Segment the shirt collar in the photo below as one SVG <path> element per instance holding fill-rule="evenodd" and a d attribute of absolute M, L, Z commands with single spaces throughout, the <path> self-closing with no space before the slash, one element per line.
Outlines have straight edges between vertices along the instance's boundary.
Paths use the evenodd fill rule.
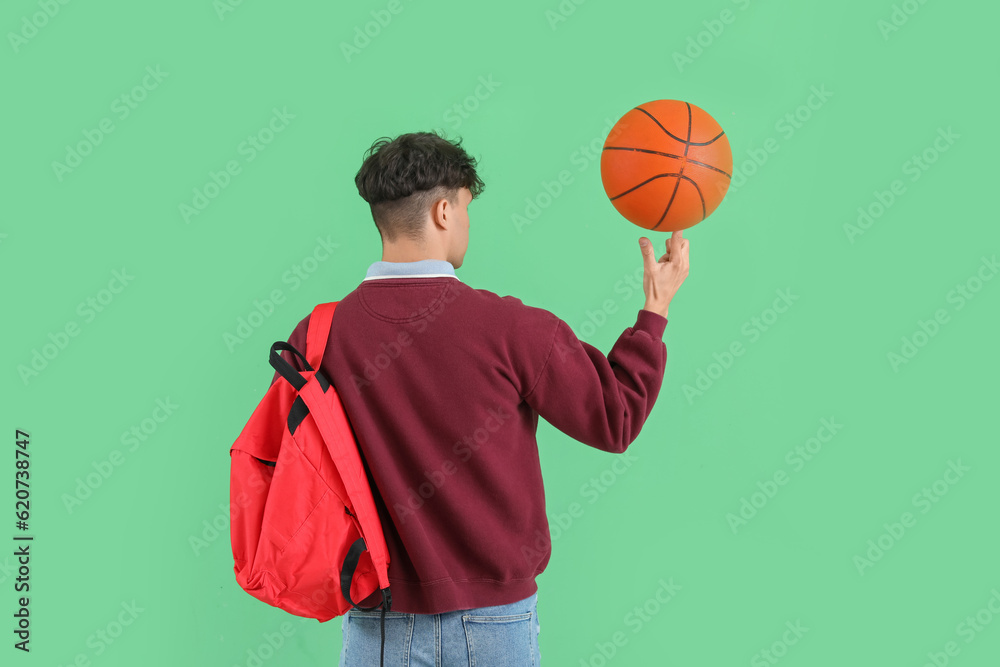
<path fill-rule="evenodd" d="M 377 261 L 371 264 L 368 269 L 364 280 L 370 280 L 390 278 L 433 277 L 452 277 L 459 280 L 455 274 L 455 270 L 452 264 L 446 260 L 434 259 L 426 259 L 410 262 L 399 262 Z"/>

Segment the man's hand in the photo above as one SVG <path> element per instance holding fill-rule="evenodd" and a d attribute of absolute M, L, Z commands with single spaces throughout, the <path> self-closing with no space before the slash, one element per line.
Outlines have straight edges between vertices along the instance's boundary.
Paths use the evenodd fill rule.
<path fill-rule="evenodd" d="M 689 240 L 682 238 L 682 231 L 674 231 L 666 245 L 667 252 L 658 260 L 656 260 L 653 245 L 647 237 L 640 237 L 640 246 L 642 251 L 644 264 L 643 287 L 646 297 L 646 302 L 643 308 L 667 317 L 669 303 L 687 276 L 689 269 Z"/>

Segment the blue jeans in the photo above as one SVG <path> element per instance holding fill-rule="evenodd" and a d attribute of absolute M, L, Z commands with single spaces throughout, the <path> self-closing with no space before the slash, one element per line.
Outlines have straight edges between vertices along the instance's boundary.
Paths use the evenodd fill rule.
<path fill-rule="evenodd" d="M 538 642 L 537 593 L 516 603 L 435 614 L 416 614 L 391 611 L 385 614 L 385 666 L 397 667 L 540 667 L 540 655 Z M 379 665 L 381 641 L 381 611 L 352 611 L 345 613 L 342 625 L 342 648 L 339 667 L 370 667 Z"/>

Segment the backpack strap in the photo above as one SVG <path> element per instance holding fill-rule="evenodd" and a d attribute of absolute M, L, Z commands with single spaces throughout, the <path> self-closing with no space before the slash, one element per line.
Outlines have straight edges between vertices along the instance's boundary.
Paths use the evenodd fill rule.
<path fill-rule="evenodd" d="M 389 556 L 370 487 L 362 466 L 354 468 L 347 463 L 344 453 L 333 448 L 330 452 L 349 496 L 354 503 L 356 515 L 362 534 L 368 536 L 369 540 L 359 539 L 353 544 L 343 566 L 350 573 L 345 582 L 343 569 L 341 576 L 342 587 L 346 586 L 345 598 L 357 609 L 356 603 L 349 596 L 350 583 L 362 551 L 368 550 L 378 578 L 383 597 L 382 605 L 383 612 L 392 606 L 387 571 Z M 333 315 L 338 302 L 318 304 L 311 314 L 307 329 L 306 360 L 309 366 L 316 371 L 315 382 L 294 385 L 309 409 L 319 430 L 328 446 L 338 443 L 356 442 L 355 434 L 335 388 L 335 403 L 340 407 L 332 412 L 321 409 L 324 405 L 322 394 L 326 392 L 330 383 L 320 371 L 320 366 L 325 350 L 331 328 Z"/>
<path fill-rule="evenodd" d="M 319 369 L 326 347 L 332 323 L 333 314 L 339 302 L 319 303 L 312 311 L 308 325 L 306 347 L 306 361 L 312 369 Z"/>

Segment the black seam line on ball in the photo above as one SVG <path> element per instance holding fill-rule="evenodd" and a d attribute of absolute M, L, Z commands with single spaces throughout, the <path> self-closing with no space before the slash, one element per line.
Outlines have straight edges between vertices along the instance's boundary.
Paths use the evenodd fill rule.
<path fill-rule="evenodd" d="M 650 182 L 659 178 L 668 177 L 676 177 L 690 182 L 695 188 L 701 201 L 703 214 L 702 221 L 706 216 L 706 211 L 704 198 L 697 183 L 691 178 L 679 173 L 666 173 L 654 176 L 631 188 L 615 196 L 608 198 L 612 201 L 632 192 Z"/>
<path fill-rule="evenodd" d="M 622 150 L 654 154 L 677 159 L 682 159 L 683 156 L 654 150 L 630 147 L 612 146 L 607 146 L 602 150 Z M 717 172 L 731 179 L 731 175 L 723 170 L 703 162 L 689 159 L 688 163 L 703 167 Z"/>
<path fill-rule="evenodd" d="M 681 166 L 680 172 L 676 181 L 674 189 L 663 213 L 658 221 L 651 229 L 654 230 L 662 223 L 671 207 L 679 187 L 684 170 L 687 164 L 687 156 L 689 151 L 692 126 L 692 112 L 689 104 L 685 102 L 688 113 L 688 118 L 687 139 L 685 140 L 684 161 Z"/>
<path fill-rule="evenodd" d="M 635 107 L 635 110 L 641 111 L 648 116 L 670 137 L 680 142 L 693 146 L 704 146 L 712 144 L 720 138 L 725 135 L 724 131 L 712 139 L 706 142 L 690 142 L 690 140 L 684 140 L 674 135 L 668 130 L 649 112 L 641 107 Z"/>
<path fill-rule="evenodd" d="M 695 188 L 700 200 L 702 209 L 702 217 L 700 221 L 705 219 L 707 214 L 706 211 L 705 200 L 700 188 L 696 182 L 688 177 L 684 176 L 680 176 L 685 180 L 690 182 Z M 666 214 L 666 210 L 661 218 L 650 230 L 655 230 L 662 222 Z M 670 205 L 668 202 L 668 210 Z M 678 180 L 679 185 L 680 180 Z"/>
<path fill-rule="evenodd" d="M 684 174 L 676 173 L 662 173 L 654 176 L 617 195 L 610 197 L 612 201 L 632 192 L 646 184 L 647 184 L 657 179 L 667 177 L 677 177 L 684 178 L 687 180 L 692 180 L 688 177 L 682 175 Z"/>

